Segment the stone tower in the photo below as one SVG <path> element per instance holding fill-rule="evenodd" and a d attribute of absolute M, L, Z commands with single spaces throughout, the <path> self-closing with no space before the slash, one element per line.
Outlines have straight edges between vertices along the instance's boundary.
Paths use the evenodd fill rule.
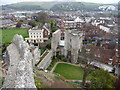
<path fill-rule="evenodd" d="M 83 32 L 82 31 L 72 30 L 66 30 L 65 33 L 65 42 L 64 51 L 64 55 L 70 59 L 68 60 L 72 63 L 77 63 L 78 59 L 79 51 L 80 53 L 83 45 Z"/>

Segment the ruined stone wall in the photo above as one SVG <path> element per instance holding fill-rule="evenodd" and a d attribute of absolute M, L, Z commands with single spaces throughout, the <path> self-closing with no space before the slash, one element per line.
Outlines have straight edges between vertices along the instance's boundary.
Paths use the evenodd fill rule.
<path fill-rule="evenodd" d="M 56 55 L 56 50 L 58 46 L 59 42 L 61 38 L 61 32 L 62 31 L 58 30 L 56 31 L 52 34 L 51 47 L 52 51 L 53 50 L 54 55 Z"/>
<path fill-rule="evenodd" d="M 67 57 L 68 58 L 70 58 L 69 62 L 70 61 L 72 63 L 77 63 L 78 59 L 79 51 L 80 53 L 83 45 L 83 40 L 84 36 L 83 38 L 83 32 L 82 31 L 72 30 L 67 30 L 66 29 L 65 34 L 64 46 L 60 47 L 59 49 L 60 53 Z M 51 48 L 53 51 L 54 55 L 56 55 L 57 48 L 59 47 L 59 43 L 61 39 L 61 32 L 62 31 L 58 30 L 57 31 L 53 33 L 52 38 L 51 44 Z"/>
<path fill-rule="evenodd" d="M 120 74 L 120 64 L 116 64 L 118 65 L 115 65 L 115 74 L 119 76 Z"/>
<path fill-rule="evenodd" d="M 48 53 L 43 59 L 38 66 L 38 69 L 46 70 L 49 66 L 52 61 L 52 58 L 53 54 L 52 50 L 48 51 L 50 50 L 47 51 Z"/>
<path fill-rule="evenodd" d="M 69 58 L 72 60 L 69 60 L 73 63 L 77 63 L 78 59 L 78 55 L 82 48 L 83 42 L 82 44 L 83 38 L 83 32 L 77 31 L 68 30 L 68 32 L 66 29 L 65 34 L 65 42 L 64 51 L 65 49 L 64 54 L 66 56 L 68 56 L 68 52 L 70 52 L 71 57 Z"/>
<path fill-rule="evenodd" d="M 32 61 L 34 58 L 31 52 L 30 51 L 30 45 L 29 47 L 28 43 L 26 43 L 21 35 L 15 35 L 13 39 L 13 41 L 7 48 L 8 56 L 9 54 L 10 63 L 7 74 L 7 77 L 6 77 L 2 88 L 36 88 L 35 84 L 34 83 L 33 70 L 32 65 Z"/>
<path fill-rule="evenodd" d="M 40 52 L 39 48 L 34 48 L 36 49 L 32 50 L 32 57 L 33 55 L 32 63 L 33 67 L 35 67 L 36 61 L 40 59 Z"/>

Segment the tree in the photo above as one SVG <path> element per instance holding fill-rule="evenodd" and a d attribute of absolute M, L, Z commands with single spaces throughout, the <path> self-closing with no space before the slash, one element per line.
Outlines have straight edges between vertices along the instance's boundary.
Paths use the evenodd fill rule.
<path fill-rule="evenodd" d="M 53 22 L 51 20 L 50 27 L 51 32 L 52 32 L 53 26 Z"/>
<path fill-rule="evenodd" d="M 120 76 L 118 76 L 116 80 L 115 85 L 116 90 L 120 90 Z"/>
<path fill-rule="evenodd" d="M 48 43 L 46 47 L 47 49 L 51 49 L 51 43 Z"/>
<path fill-rule="evenodd" d="M 42 24 L 46 24 L 44 23 L 48 22 L 48 14 L 44 12 L 41 12 L 37 14 L 36 17 L 36 21 L 41 22 Z"/>
<path fill-rule="evenodd" d="M 102 88 L 100 89 L 105 88 L 116 88 L 114 87 L 115 79 L 112 75 L 111 76 L 109 72 L 102 69 L 100 69 L 95 71 L 90 75 L 92 76 L 90 82 L 91 80 L 91 88 Z"/>
<path fill-rule="evenodd" d="M 54 32 L 58 29 L 57 26 L 56 22 L 51 21 L 50 26 L 51 32 Z"/>
<path fill-rule="evenodd" d="M 16 27 L 21 27 L 21 22 L 18 22 L 16 25 Z"/>
<path fill-rule="evenodd" d="M 79 62 L 83 65 L 81 67 L 83 70 L 83 77 L 82 82 L 83 88 L 85 86 L 86 82 L 86 80 L 88 76 L 91 72 L 93 68 L 92 66 L 91 68 L 91 62 L 95 60 L 92 52 L 94 51 L 91 50 L 91 46 L 87 46 L 89 47 L 83 47 L 82 51 L 80 52 L 79 53 Z"/>
<path fill-rule="evenodd" d="M 31 21 L 27 23 L 29 24 L 27 25 L 31 25 L 33 27 L 37 26 L 36 25 L 36 23 L 32 21 Z"/>

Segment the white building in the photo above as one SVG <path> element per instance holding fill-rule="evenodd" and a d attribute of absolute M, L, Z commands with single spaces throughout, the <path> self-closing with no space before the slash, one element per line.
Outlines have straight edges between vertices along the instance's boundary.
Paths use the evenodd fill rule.
<path fill-rule="evenodd" d="M 106 27 L 102 25 L 98 26 L 101 27 L 99 28 L 108 33 L 110 32 L 110 28 Z"/>
<path fill-rule="evenodd" d="M 29 38 L 25 38 L 25 40 L 31 43 L 43 43 L 47 41 L 49 37 L 50 32 L 45 26 L 41 27 L 37 26 L 38 27 L 35 27 L 31 29 L 27 32 L 29 32 Z"/>
<path fill-rule="evenodd" d="M 84 20 L 83 20 L 78 17 L 74 20 L 60 20 L 59 18 L 58 22 L 57 22 L 60 27 L 64 27 L 66 29 L 76 29 L 81 27 L 82 25 L 83 22 L 84 24 Z"/>

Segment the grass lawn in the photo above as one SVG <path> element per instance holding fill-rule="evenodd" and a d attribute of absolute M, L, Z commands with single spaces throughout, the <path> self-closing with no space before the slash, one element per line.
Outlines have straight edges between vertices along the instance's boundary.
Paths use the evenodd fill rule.
<path fill-rule="evenodd" d="M 47 69 L 47 70 L 51 71 L 55 64 L 59 61 L 61 60 L 58 59 L 53 59 L 51 63 Z"/>
<path fill-rule="evenodd" d="M 74 80 L 82 80 L 83 73 L 83 69 L 79 67 L 68 64 L 63 63 L 59 63 L 56 67 L 54 71 L 54 72 L 59 74 L 63 76 L 65 79 Z"/>
<path fill-rule="evenodd" d="M 12 29 L 1 29 L 0 32 L 2 31 L 2 42 L 5 43 L 11 43 L 12 40 L 14 35 L 17 34 L 19 34 L 23 36 L 24 37 L 28 37 L 28 33 L 27 30 L 29 29 L 25 29 L 16 28 Z"/>

